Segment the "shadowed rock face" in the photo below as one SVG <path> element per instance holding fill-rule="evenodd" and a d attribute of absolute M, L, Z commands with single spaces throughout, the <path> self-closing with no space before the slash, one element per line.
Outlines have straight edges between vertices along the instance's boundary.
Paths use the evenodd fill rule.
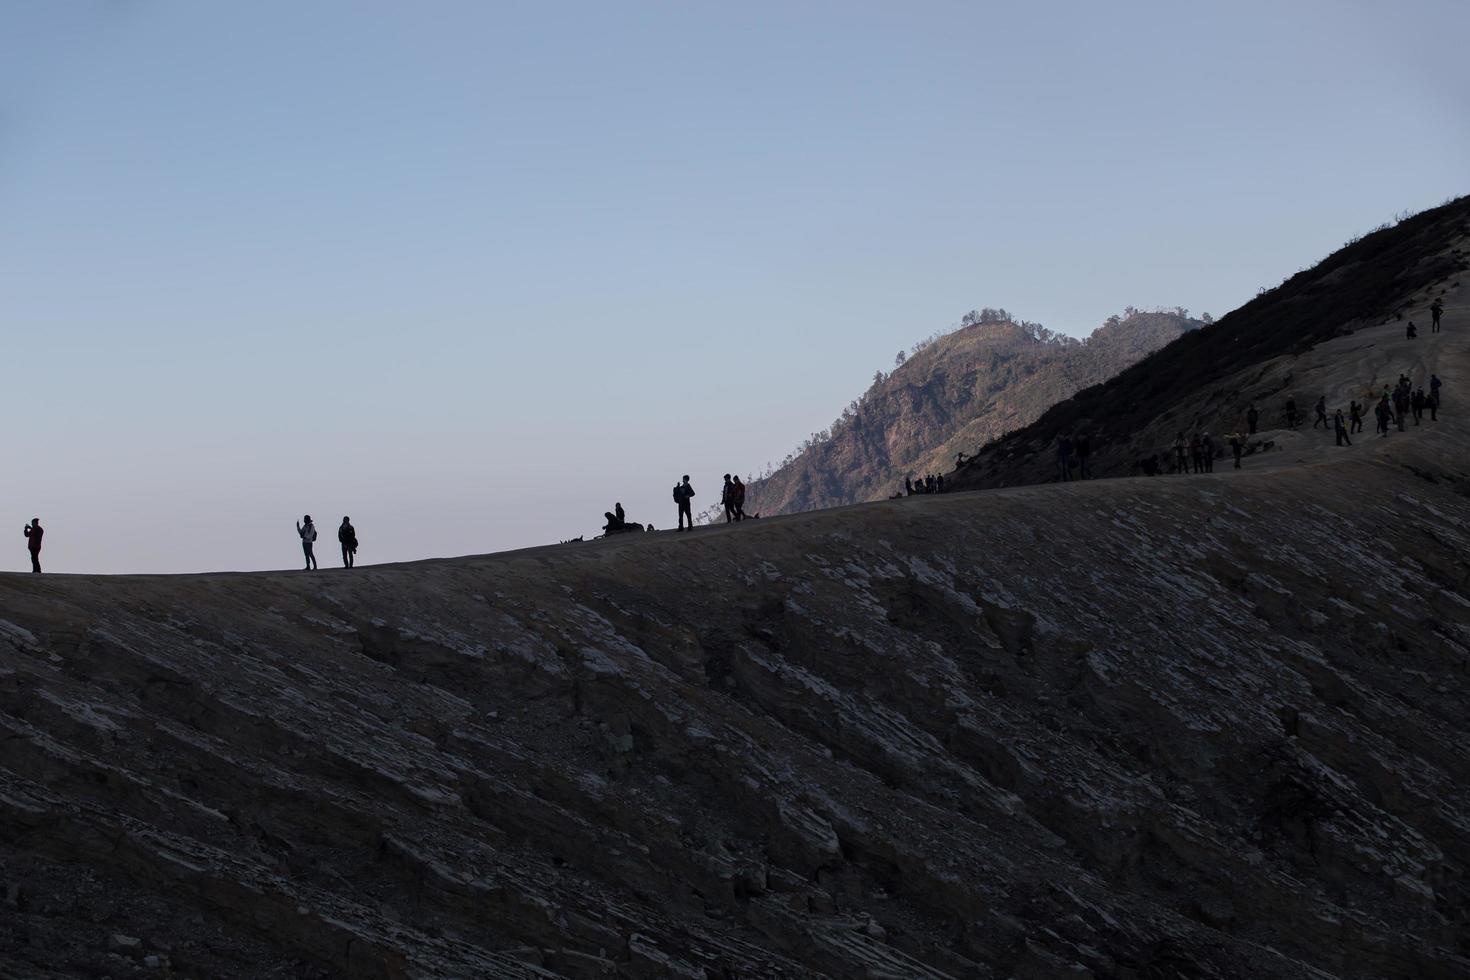
<path fill-rule="evenodd" d="M 0 576 L 0 972 L 8 976 L 153 975 L 143 957 L 185 976 L 1076 977 L 1464 977 L 1470 969 L 1470 756 L 1463 725 L 1470 712 L 1470 424 L 1456 419 L 1301 464 L 1177 479 L 1121 480 L 895 501 L 714 529 L 349 572 L 153 577 Z M 1441 376 L 1469 378 L 1470 350 L 1444 347 Z"/>

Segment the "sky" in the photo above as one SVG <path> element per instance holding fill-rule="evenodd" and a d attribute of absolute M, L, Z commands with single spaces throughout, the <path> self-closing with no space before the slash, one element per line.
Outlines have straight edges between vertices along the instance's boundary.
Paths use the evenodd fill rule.
<path fill-rule="evenodd" d="M 701 507 L 716 502 L 723 472 L 756 473 L 829 424 L 903 348 L 985 305 L 1080 336 L 1125 307 L 1181 306 L 1219 316 L 1376 225 L 1470 191 L 1470 4 L 1455 2 L 913 2 L 487 2 L 483 0 L 0 0 L 0 359 L 8 454 L 0 475 L 0 512 L 17 532 L 0 568 L 28 569 L 21 525 L 42 518 L 47 571 L 122 573 L 288 568 L 301 563 L 293 522 L 307 512 L 320 524 L 323 565 L 337 564 L 333 529 L 351 514 L 366 563 L 491 552 L 594 534 L 616 500 L 633 520 L 673 526 L 672 484 L 689 472 Z"/>

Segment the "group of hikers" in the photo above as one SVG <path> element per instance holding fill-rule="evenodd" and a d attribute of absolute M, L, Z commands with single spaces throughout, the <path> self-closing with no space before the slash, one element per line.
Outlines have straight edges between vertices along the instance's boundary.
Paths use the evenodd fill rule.
<path fill-rule="evenodd" d="M 1386 437 L 1394 424 L 1403 432 L 1409 419 L 1418 425 L 1427 411 L 1431 421 L 1437 421 L 1443 381 L 1431 373 L 1429 381 L 1416 387 L 1406 374 L 1401 374 L 1395 386 L 1385 385 L 1374 407 L 1378 435 Z M 1325 396 L 1319 397 L 1314 407 L 1313 429 L 1320 428 L 1334 432 L 1336 446 L 1351 446 L 1351 435 L 1362 432 L 1368 404 L 1374 400 L 1376 394 L 1370 390 L 1360 403 L 1351 399 L 1346 412 L 1338 406 L 1329 417 Z M 1217 448 L 1210 433 L 1198 431 L 1191 437 L 1179 430 L 1170 450 L 1174 474 L 1212 472 Z M 1234 468 L 1241 469 L 1241 458 L 1251 436 L 1257 434 L 1261 413 L 1252 402 L 1246 410 L 1247 435 L 1233 433 L 1224 437 L 1234 458 Z M 1299 421 L 1295 399 L 1288 398 L 1284 407 L 1286 428 L 1295 430 Z M 1144 471 L 1152 476 L 1159 471 L 1156 457 L 1144 462 Z"/>
<path fill-rule="evenodd" d="M 720 501 L 727 523 L 744 521 L 748 517 L 744 509 L 746 498 L 746 486 L 739 476 L 726 473 Z M 672 494 L 677 510 L 677 530 L 693 529 L 692 499 L 696 495 L 687 473 L 673 488 Z M 605 512 L 606 522 L 602 529 L 606 535 L 633 531 L 654 530 L 653 526 L 628 521 L 622 505 L 619 501 L 611 512 Z"/>
<path fill-rule="evenodd" d="M 1429 308 L 1431 315 L 1431 333 L 1440 333 L 1443 304 L 1441 298 L 1436 298 Z M 1406 339 L 1412 340 L 1417 338 L 1418 334 L 1416 326 L 1412 321 L 1408 321 L 1406 329 Z"/>
<path fill-rule="evenodd" d="M 943 474 L 930 474 L 916 479 L 909 477 L 905 477 L 903 494 L 896 496 L 907 496 L 943 493 L 945 490 Z"/>
<path fill-rule="evenodd" d="M 300 539 L 305 558 L 305 570 L 312 570 L 318 567 L 314 552 L 314 543 L 317 539 L 317 530 L 310 515 L 305 515 L 302 520 L 296 524 L 297 534 Z M 342 555 L 343 567 L 352 568 L 355 563 L 355 555 L 358 545 L 355 529 L 348 516 L 344 516 L 337 532 Z"/>
<path fill-rule="evenodd" d="M 1072 472 L 1075 464 L 1077 471 L 1076 479 L 1090 479 L 1089 462 L 1091 449 L 1089 435 L 1080 432 L 1073 435 L 1063 433 L 1058 439 L 1056 452 L 1057 460 L 1058 481 L 1066 482 L 1074 478 Z"/>

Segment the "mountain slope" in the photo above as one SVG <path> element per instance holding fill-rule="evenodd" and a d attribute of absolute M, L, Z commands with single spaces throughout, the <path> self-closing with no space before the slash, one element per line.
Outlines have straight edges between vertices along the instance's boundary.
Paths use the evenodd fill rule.
<path fill-rule="evenodd" d="M 1176 313 L 1131 313 L 1126 319 L 1113 318 L 1083 342 L 1006 319 L 992 318 L 970 324 L 934 340 L 875 383 L 825 436 L 804 448 L 773 473 L 751 484 L 752 508 L 767 514 L 786 513 L 888 497 L 906 477 L 949 471 L 958 452 L 970 453 L 1003 433 L 1030 423 L 1052 404 L 1107 378 L 1201 323 Z"/>
<path fill-rule="evenodd" d="M 682 534 L 650 534 L 501 555 L 329 572 L 156 577 L 0 575 L 0 975 L 143 977 L 145 954 L 187 976 L 352 977 L 926 977 L 1463 978 L 1470 970 L 1470 748 L 1463 735 L 1470 654 L 1470 423 L 1448 411 L 1443 422 L 1345 450 L 1305 439 L 1264 466 L 1181 480 L 1114 480 L 891 501 Z M 1470 384 L 1470 314 L 1456 293 L 1444 332 L 1419 353 L 1451 383 Z M 1391 341 L 1383 327 L 1350 357 L 1370 358 Z"/>
<path fill-rule="evenodd" d="M 1180 430 L 1206 430 L 1216 435 L 1246 429 L 1245 413 L 1252 402 L 1262 411 L 1262 429 L 1283 427 L 1285 400 L 1294 398 L 1300 412 L 1307 414 L 1320 396 L 1342 408 L 1393 381 L 1408 364 L 1369 366 L 1329 385 L 1303 384 L 1302 370 L 1315 366 L 1313 347 L 1373 325 L 1392 322 L 1400 337 L 1408 319 L 1421 323 L 1427 336 L 1430 299 L 1457 288 L 1470 266 L 1470 199 L 1469 195 L 1358 239 L 1211 325 L 1188 334 L 1110 379 L 1050 408 L 1035 423 L 996 439 L 972 462 L 953 475 L 954 485 L 966 488 L 1008 486 L 1055 478 L 1054 446 L 1060 433 L 1090 432 L 1094 469 L 1100 476 L 1136 473 L 1141 459 L 1164 451 Z"/>

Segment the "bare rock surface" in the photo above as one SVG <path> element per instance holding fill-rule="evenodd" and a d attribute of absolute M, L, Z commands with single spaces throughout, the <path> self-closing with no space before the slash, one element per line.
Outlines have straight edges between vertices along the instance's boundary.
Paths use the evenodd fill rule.
<path fill-rule="evenodd" d="M 1470 377 L 1470 341 L 1448 332 L 1435 341 L 1434 364 L 1450 386 L 1440 422 L 1340 451 L 1315 445 L 1276 452 L 1277 464 L 1190 478 L 1125 479 L 915 498 L 715 528 L 346 572 L 117 577 L 0 576 L 0 975 L 11 977 L 760 977 L 1459 978 L 1470 975 L 1470 696 L 1470 423 L 1450 406 Z"/>

